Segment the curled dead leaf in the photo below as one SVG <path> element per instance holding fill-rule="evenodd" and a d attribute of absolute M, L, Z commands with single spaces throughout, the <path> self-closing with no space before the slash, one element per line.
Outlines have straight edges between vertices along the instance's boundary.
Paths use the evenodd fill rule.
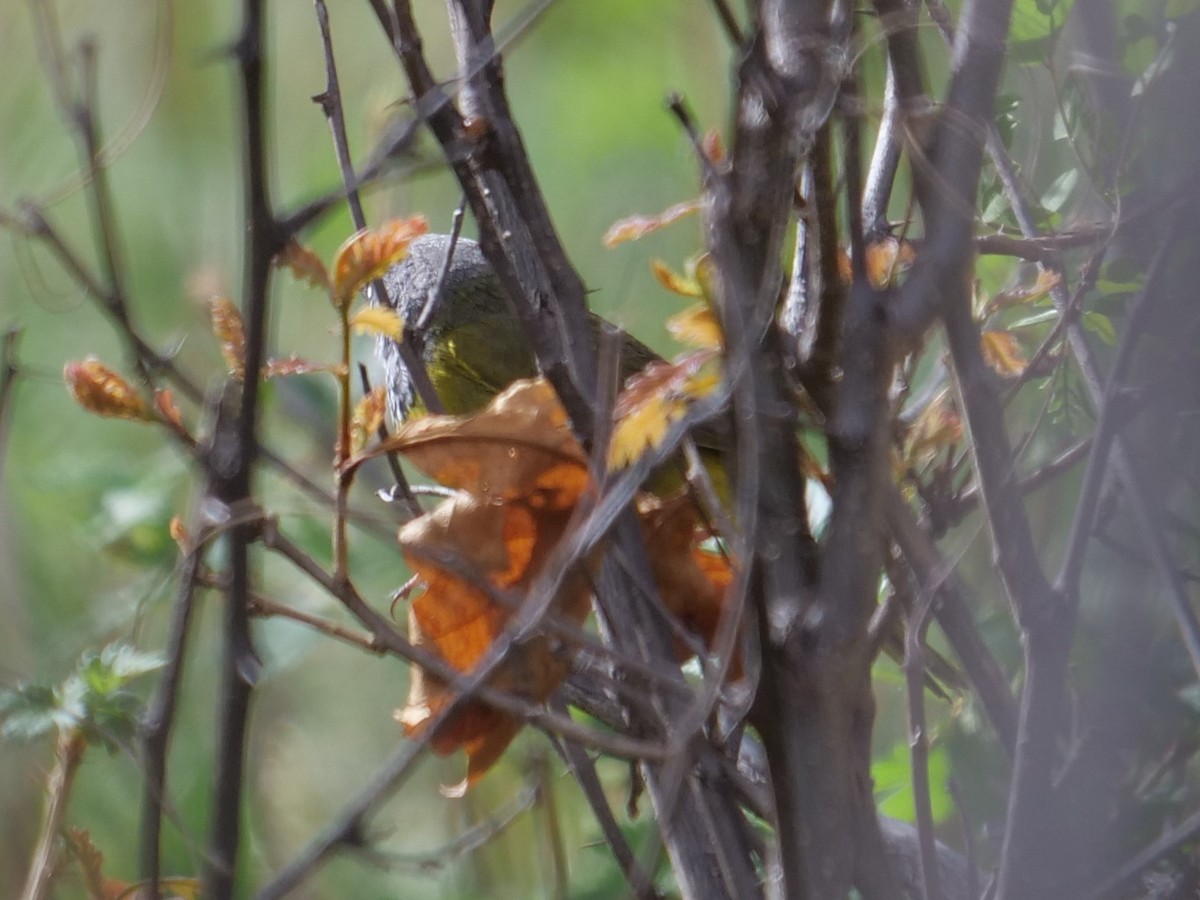
<path fill-rule="evenodd" d="M 727 557 L 702 548 L 701 543 L 711 535 L 701 525 L 694 500 L 684 495 L 666 500 L 647 494 L 640 497 L 638 509 L 642 532 L 655 581 L 664 604 L 676 617 L 684 629 L 698 637 L 709 651 L 713 649 L 735 569 Z M 730 659 L 728 678 L 735 680 L 742 674 L 740 653 Z M 676 653 L 682 661 L 695 653 L 685 641 L 677 640 Z"/>

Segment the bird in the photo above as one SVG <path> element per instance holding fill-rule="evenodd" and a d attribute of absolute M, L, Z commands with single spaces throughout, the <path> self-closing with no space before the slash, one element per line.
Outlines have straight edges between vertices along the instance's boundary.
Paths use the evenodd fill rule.
<path fill-rule="evenodd" d="M 453 241 L 449 235 L 426 234 L 413 241 L 405 258 L 385 272 L 386 301 L 409 326 L 419 321 L 435 287 L 440 293 L 420 335 L 421 359 L 445 413 L 463 416 L 484 408 L 491 399 L 516 380 L 538 375 L 536 357 L 499 281 L 478 243 L 462 236 Z M 402 421 L 423 405 L 395 340 L 380 336 L 376 352 L 383 366 L 389 413 L 394 422 Z M 627 332 L 622 337 L 620 374 L 624 380 L 662 357 Z M 606 321 L 594 312 L 588 315 L 593 341 L 597 341 Z M 453 254 L 443 279 L 442 271 L 453 243 Z"/>

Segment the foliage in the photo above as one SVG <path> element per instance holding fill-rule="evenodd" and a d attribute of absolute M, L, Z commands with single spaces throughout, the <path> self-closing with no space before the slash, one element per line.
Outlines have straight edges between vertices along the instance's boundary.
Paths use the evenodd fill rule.
<path fill-rule="evenodd" d="M 494 24 L 482 5 L 449 0 L 457 26 L 444 37 L 402 2 L 258 20 L 251 0 L 240 32 L 213 10 L 181 9 L 180 35 L 223 33 L 244 104 L 218 129 L 153 66 L 145 136 L 112 128 L 124 99 L 105 43 L 63 41 L 51 5 L 34 5 L 28 27 L 82 172 L 62 191 L 31 180 L 36 199 L 0 197 L 0 221 L 40 269 L 57 266 L 91 304 L 66 316 L 46 302 L 0 357 L 0 446 L 29 562 L 18 574 L 35 626 L 29 677 L 0 693 L 0 737 L 52 752 L 37 847 L 15 842 L 28 900 L 41 900 L 72 867 L 88 897 L 261 895 L 466 894 L 530 896 L 541 879 L 555 895 L 746 896 L 967 898 L 988 890 L 997 898 L 1182 896 L 1200 881 L 1194 853 L 1200 627 L 1192 610 L 1197 558 L 1197 311 L 1193 308 L 1197 121 L 1186 90 L 1200 72 L 1197 4 L 1037 0 L 838 4 L 713 4 L 710 17 L 622 2 Z M 163 122 L 187 136 L 164 159 L 184 240 L 167 255 L 161 213 L 142 224 L 130 168 Z M 484 263 L 420 257 L 425 216 L 390 217 L 394 208 L 448 209 L 456 242 L 465 209 Z M 440 416 L 431 346 L 492 402 L 467 416 Z M 549 211 L 588 268 L 647 301 L 588 295 Z M 427 266 L 434 279 L 402 303 L 379 292 L 400 266 Z M 644 324 L 668 361 L 588 312 L 611 299 L 605 312 Z M 662 63 L 666 34 L 677 34 L 679 69 L 628 74 L 624 49 Z M 198 237 L 206 188 L 220 187 L 224 238 Z M 62 356 L 68 398 L 39 394 L 49 346 Z M 429 414 L 398 422 L 397 366 Z M 637 92 L 665 93 L 678 80 L 696 86 L 651 118 Z M 144 553 L 112 553 L 130 522 L 158 536 Z M 377 867 L 321 867 L 346 847 Z M 241 179 L 212 162 L 241 142 Z M 430 830 L 383 825 L 452 821 L 444 847 Z M 519 356 L 534 365 L 496 384 L 498 364 Z M 62 482 L 70 499 L 44 507 L 35 491 Z M 177 465 L 167 479 L 146 463 L 148 446 Z M 14 101 L 0 88 L 4 122 L 32 115 Z M 291 67 L 307 65 L 326 84 L 309 92 Z M 64 196 L 91 216 L 79 226 L 58 205 Z M 148 707 L 130 684 L 156 675 Z M 529 354 L 501 352 L 512 334 L 528 341 Z M 301 23 L 320 41 L 293 53 Z M 695 305 L 660 307 L 657 288 Z M 237 293 L 224 283 L 239 259 L 244 270 Z M 99 792 L 120 793 L 120 824 Z M 195 304 L 169 303 L 188 279 Z M 733 87 L 710 77 L 730 61 Z M 355 338 L 377 342 L 382 368 Z M 125 765 L 111 780 L 91 766 Z"/>

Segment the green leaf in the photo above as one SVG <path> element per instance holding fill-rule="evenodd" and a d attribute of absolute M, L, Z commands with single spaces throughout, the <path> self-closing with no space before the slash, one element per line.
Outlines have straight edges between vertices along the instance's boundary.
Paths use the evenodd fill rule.
<path fill-rule="evenodd" d="M 1093 310 L 1083 312 L 1081 320 L 1084 327 L 1108 345 L 1115 345 L 1117 338 L 1115 329 L 1109 317 Z"/>
<path fill-rule="evenodd" d="M 1053 35 L 1064 24 L 1074 0 L 1017 0 L 1013 10 L 1010 37 L 1012 44 L 1043 40 Z"/>
<path fill-rule="evenodd" d="M 167 661 L 159 654 L 142 652 L 125 643 L 114 643 L 105 647 L 99 659 L 123 683 L 162 668 Z"/>
<path fill-rule="evenodd" d="M 909 750 L 905 743 L 896 743 L 888 756 L 873 763 L 871 772 L 880 811 L 886 815 L 909 822 L 915 821 L 915 809 L 913 793 Z M 930 748 L 928 765 L 930 788 L 930 801 L 934 822 L 941 822 L 950 816 L 953 810 L 953 801 L 947 789 L 949 773 L 949 761 L 944 748 L 939 745 Z"/>
<path fill-rule="evenodd" d="M 24 684 L 0 693 L 0 738 L 14 742 L 26 742 L 35 740 L 55 731 L 58 726 L 56 692 L 52 688 L 34 684 Z"/>
<path fill-rule="evenodd" d="M 1053 212 L 1059 211 L 1066 202 L 1078 181 L 1080 173 L 1077 168 L 1070 168 L 1055 179 L 1043 195 L 1041 199 L 1041 204 L 1044 208 Z"/>
<path fill-rule="evenodd" d="M 1057 319 L 1059 315 L 1058 310 L 1052 309 L 1021 318 L 1007 325 L 1009 330 L 1016 330 L 1042 324 L 1046 322 L 1053 321 Z"/>

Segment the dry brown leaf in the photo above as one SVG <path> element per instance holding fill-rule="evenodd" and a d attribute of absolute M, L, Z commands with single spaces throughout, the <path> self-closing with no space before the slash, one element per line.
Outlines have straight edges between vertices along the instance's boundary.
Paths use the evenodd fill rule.
<path fill-rule="evenodd" d="M 429 416 L 403 424 L 390 439 L 351 462 L 351 466 L 386 451 L 400 452 L 432 478 L 445 486 L 486 496 L 498 503 L 533 492 L 559 492 L 563 486 L 545 481 L 544 475 L 562 464 L 577 474 L 569 488 L 578 494 L 587 480 L 587 458 L 568 426 L 568 418 L 550 384 L 541 378 L 517 381 L 492 401 L 484 412 L 468 416 Z M 543 502 L 561 502 L 543 497 Z"/>
<path fill-rule="evenodd" d="M 83 409 L 101 416 L 139 421 L 152 421 L 154 416 L 141 396 L 124 378 L 94 357 L 90 356 L 80 362 L 68 362 L 64 367 L 64 380 L 72 397 Z"/>
<path fill-rule="evenodd" d="M 443 484 L 459 489 L 454 497 L 401 529 L 399 540 L 406 559 L 425 587 L 410 606 L 410 635 L 415 643 L 433 650 L 458 672 L 469 673 L 486 658 L 561 539 L 578 500 L 589 487 L 587 459 L 575 439 L 555 393 L 543 379 L 517 382 L 480 413 L 465 417 L 433 416 L 405 424 L 386 444 L 356 458 L 353 464 L 389 448 L 401 453 Z M 460 791 L 476 781 L 492 765 L 522 726 L 519 720 L 480 703 L 470 701 L 431 736 L 432 748 L 444 755 L 462 747 L 468 755 L 468 773 Z M 535 634 L 512 650 L 489 679 L 489 685 L 537 703 L 546 700 L 566 674 L 565 664 L 545 637 Z M 407 706 L 396 714 L 410 735 L 417 735 L 456 694 L 440 680 L 421 670 L 414 672 Z M 569 578 L 548 612 L 581 623 L 588 610 L 589 582 L 581 572 Z"/>
<path fill-rule="evenodd" d="M 415 216 L 410 218 L 393 220 L 374 230 L 369 229 L 358 232 L 344 243 L 335 256 L 332 277 L 334 300 L 342 309 L 372 280 L 383 275 L 390 266 L 404 258 L 410 243 L 429 229 L 424 217 Z"/>
<path fill-rule="evenodd" d="M 685 495 L 666 500 L 647 494 L 639 499 L 639 516 L 653 575 L 664 604 L 688 631 L 700 638 L 706 647 L 712 649 L 720 623 L 734 569 L 727 557 L 703 549 L 700 544 L 709 534 L 701 527 L 693 498 Z M 742 675 L 740 653 L 731 659 L 727 675 L 734 681 Z M 684 660 L 694 654 L 685 642 L 677 641 L 676 648 L 679 659 Z"/>
<path fill-rule="evenodd" d="M 516 500 L 499 504 L 464 493 L 401 529 L 400 543 L 407 561 L 426 587 L 410 606 L 410 635 L 416 644 L 430 648 L 461 673 L 469 673 L 483 661 L 516 612 L 515 606 L 525 595 L 562 536 L 574 504 L 552 509 Z M 431 746 L 444 755 L 461 747 L 468 755 L 468 770 L 463 789 L 478 780 L 492 765 L 521 727 L 520 720 L 475 701 L 466 704 L 432 736 Z M 544 635 L 536 634 L 513 649 L 488 680 L 488 685 L 536 703 L 545 701 L 566 676 L 567 666 Z M 420 734 L 426 722 L 454 698 L 455 691 L 427 672 L 414 672 L 408 703 L 396 716 L 411 737 Z M 570 577 L 548 612 L 580 624 L 588 612 L 589 582 L 582 574 Z M 458 566 L 433 563 L 430 558 L 458 561 Z M 491 590 L 513 598 L 514 604 L 503 603 Z"/>

